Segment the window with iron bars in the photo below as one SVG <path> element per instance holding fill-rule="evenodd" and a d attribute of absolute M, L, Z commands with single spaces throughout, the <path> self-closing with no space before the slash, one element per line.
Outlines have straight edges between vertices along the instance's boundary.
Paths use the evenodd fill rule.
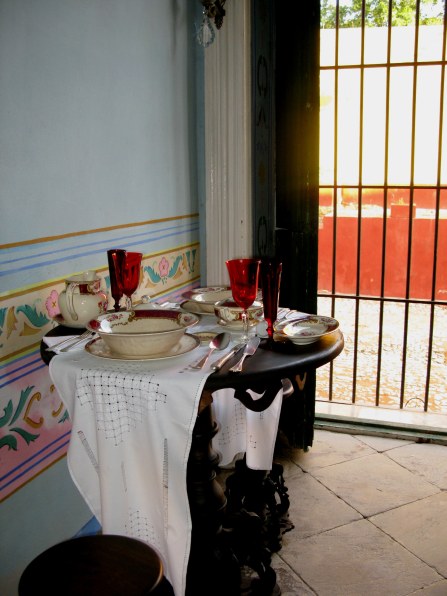
<path fill-rule="evenodd" d="M 424 0 L 325 0 L 321 4 L 320 55 L 320 166 L 318 288 L 318 312 L 338 318 L 345 337 L 345 350 L 330 367 L 324 367 L 317 372 L 317 399 L 447 414 L 447 232 L 446 27 L 446 8 L 444 2 Z"/>

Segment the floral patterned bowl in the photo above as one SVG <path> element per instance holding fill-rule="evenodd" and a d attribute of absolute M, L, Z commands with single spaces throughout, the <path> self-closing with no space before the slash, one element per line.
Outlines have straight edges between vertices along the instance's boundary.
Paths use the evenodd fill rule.
<path fill-rule="evenodd" d="M 283 319 L 274 325 L 274 328 L 277 339 L 286 339 L 297 345 L 306 345 L 317 341 L 325 336 L 334 332 L 339 328 L 339 322 L 331 317 L 300 314 L 302 315 L 296 315 L 296 319 Z"/>
<path fill-rule="evenodd" d="M 199 317 L 194 314 L 172 309 L 138 309 L 133 312 L 125 311 L 104 314 L 89 322 L 86 328 L 97 333 L 109 348 L 115 354 L 127 357 L 136 357 L 162 355 L 166 353 L 178 343 L 187 329 L 199 321 Z"/>
<path fill-rule="evenodd" d="M 214 313 L 219 320 L 219 324 L 232 327 L 239 327 L 242 329 L 243 324 L 242 321 L 242 317 L 243 309 L 237 305 L 233 299 L 229 298 L 230 299 L 223 300 L 214 305 Z M 256 301 L 247 309 L 249 325 L 255 325 L 263 320 L 263 305 L 261 301 Z"/>
<path fill-rule="evenodd" d="M 224 299 L 233 297 L 232 296 L 230 287 L 219 286 L 214 287 L 200 288 L 183 294 L 184 301 L 181 305 L 182 308 L 190 312 L 194 312 L 206 314 L 214 314 L 214 307 L 216 303 Z"/>

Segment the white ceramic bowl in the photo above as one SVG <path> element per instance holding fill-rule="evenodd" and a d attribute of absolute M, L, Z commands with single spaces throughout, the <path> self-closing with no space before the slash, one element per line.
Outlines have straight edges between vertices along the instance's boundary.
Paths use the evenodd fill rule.
<path fill-rule="evenodd" d="M 217 303 L 214 307 L 214 312 L 221 325 L 233 327 L 238 327 L 242 328 L 242 317 L 243 309 L 237 305 L 232 298 L 228 298 Z M 256 301 L 247 309 L 249 325 L 255 325 L 263 320 L 263 306 L 261 301 Z"/>
<path fill-rule="evenodd" d="M 187 329 L 198 322 L 199 317 L 191 313 L 186 313 L 178 310 L 160 309 L 139 309 L 132 313 L 125 311 L 104 314 L 89 322 L 86 328 L 97 333 L 113 353 L 127 357 L 141 357 L 167 353 L 178 343 Z"/>
<path fill-rule="evenodd" d="M 312 315 L 301 315 L 294 320 L 288 319 L 282 320 L 274 326 L 275 333 L 297 345 L 306 345 L 317 341 L 323 337 L 336 331 L 339 327 L 339 322 L 331 317 Z"/>
<path fill-rule="evenodd" d="M 216 303 L 232 296 L 230 288 L 218 287 L 214 287 L 210 288 L 204 288 L 205 291 L 193 291 L 182 294 L 185 301 L 181 306 L 186 310 L 196 312 L 208 314 L 214 314 L 214 307 Z"/>

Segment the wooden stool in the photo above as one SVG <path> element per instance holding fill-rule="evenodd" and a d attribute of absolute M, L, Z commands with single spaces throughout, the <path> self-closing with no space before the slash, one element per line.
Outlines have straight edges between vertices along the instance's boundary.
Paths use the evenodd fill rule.
<path fill-rule="evenodd" d="M 172 587 L 163 575 L 162 561 L 154 549 L 141 541 L 127 537 L 111 535 L 95 535 L 71 539 L 51 547 L 36 557 L 25 569 L 20 579 L 18 592 L 20 596 L 27 596 L 41 593 L 47 596 L 103 596 L 142 596 L 150 594 L 152 596 L 173 596 Z"/>

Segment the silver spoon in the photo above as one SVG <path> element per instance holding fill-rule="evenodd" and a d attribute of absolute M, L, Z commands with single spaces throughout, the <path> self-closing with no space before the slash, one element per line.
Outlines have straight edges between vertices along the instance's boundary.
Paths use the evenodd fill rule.
<path fill-rule="evenodd" d="M 199 361 L 195 364 L 190 367 L 196 369 L 202 369 L 205 365 L 208 359 L 212 353 L 216 350 L 220 350 L 225 349 L 228 345 L 231 338 L 230 333 L 226 332 L 222 332 L 217 335 L 210 341 L 209 346 L 209 350 L 207 354 Z"/>

